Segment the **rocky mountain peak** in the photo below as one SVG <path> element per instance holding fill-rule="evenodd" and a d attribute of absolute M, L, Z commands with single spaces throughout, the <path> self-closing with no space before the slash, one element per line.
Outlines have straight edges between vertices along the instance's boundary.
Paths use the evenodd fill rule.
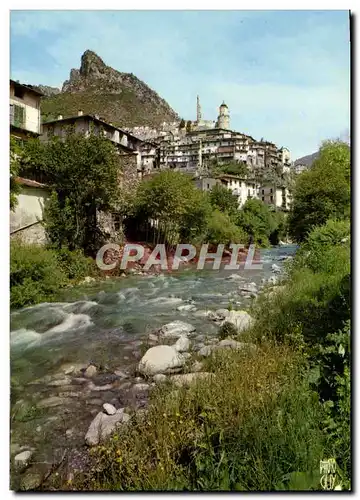
<path fill-rule="evenodd" d="M 102 76 L 106 71 L 107 67 L 101 58 L 94 52 L 90 50 L 86 50 L 82 56 L 81 59 L 80 75 L 85 78 L 92 77 L 98 78 Z"/>
<path fill-rule="evenodd" d="M 132 73 L 121 72 L 105 64 L 103 60 L 94 52 L 90 50 L 86 50 L 81 57 L 80 69 L 71 69 L 69 79 L 64 82 L 60 93 L 43 100 L 42 105 L 42 113 L 45 120 L 53 119 L 60 114 L 64 116 L 74 116 L 80 108 L 85 114 L 98 114 L 113 123 L 123 127 L 146 126 L 157 127 L 164 122 L 171 122 L 179 120 L 178 114 L 157 93 Z"/>

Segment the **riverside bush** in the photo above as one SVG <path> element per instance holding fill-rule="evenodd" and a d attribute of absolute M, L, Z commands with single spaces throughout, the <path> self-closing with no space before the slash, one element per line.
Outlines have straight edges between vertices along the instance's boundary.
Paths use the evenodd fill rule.
<path fill-rule="evenodd" d="M 65 274 L 59 266 L 55 252 L 36 245 L 24 244 L 20 242 L 12 241 L 10 247 L 10 303 L 11 307 L 18 308 L 44 301 L 52 298 L 66 282 L 66 278 Z"/>
<path fill-rule="evenodd" d="M 80 280 L 86 276 L 95 272 L 96 268 L 93 259 L 86 257 L 82 251 L 80 250 L 71 251 L 66 248 L 62 248 L 56 252 L 56 257 L 58 261 L 61 268 L 66 275 L 68 279 L 77 281 Z"/>
<path fill-rule="evenodd" d="M 95 265 L 91 258 L 86 258 L 81 251 L 70 251 L 66 249 L 57 250 L 49 249 L 37 245 L 25 244 L 19 241 L 12 241 L 10 248 L 10 303 L 12 308 L 19 308 L 45 301 L 52 300 L 62 287 L 69 283 L 70 280 L 78 280 L 89 274 L 95 273 Z"/>

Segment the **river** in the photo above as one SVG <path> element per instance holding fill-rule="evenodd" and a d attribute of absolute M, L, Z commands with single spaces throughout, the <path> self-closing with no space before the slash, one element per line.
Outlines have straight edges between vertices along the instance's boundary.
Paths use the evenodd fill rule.
<path fill-rule="evenodd" d="M 11 449 L 12 455 L 24 449 L 33 449 L 38 463 L 50 463 L 57 460 L 63 449 L 84 447 L 84 435 L 89 424 L 105 402 L 111 402 L 117 406 L 130 405 L 140 406 L 145 404 L 145 395 L 132 393 L 136 365 L 148 346 L 148 333 L 176 319 L 190 323 L 197 328 L 193 343 L 201 347 L 209 336 L 216 335 L 218 327 L 206 317 L 202 317 L 200 311 L 227 308 L 231 302 L 237 309 L 249 309 L 252 298 L 239 292 L 239 284 L 253 282 L 259 286 L 273 274 L 271 267 L 274 262 L 281 267 L 288 256 L 293 255 L 297 247 L 288 245 L 261 251 L 262 270 L 238 270 L 241 279 L 226 279 L 235 271 L 213 270 L 198 271 L 190 269 L 176 273 L 153 276 L 129 276 L 125 278 L 109 280 L 67 290 L 61 298 L 61 302 L 45 303 L 12 312 L 10 337 L 12 394 L 11 399 Z M 92 363 L 101 368 L 98 374 L 90 381 L 75 373 Z M 179 311 L 177 307 L 188 304 L 195 306 L 192 311 Z"/>

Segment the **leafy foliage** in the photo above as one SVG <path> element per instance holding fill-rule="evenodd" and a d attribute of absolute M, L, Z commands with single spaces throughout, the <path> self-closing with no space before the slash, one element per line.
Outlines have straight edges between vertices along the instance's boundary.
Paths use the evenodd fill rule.
<path fill-rule="evenodd" d="M 58 137 L 54 137 L 48 143 L 42 143 L 37 140 L 29 141 L 25 150 L 26 158 L 23 167 L 33 173 L 40 172 L 53 192 L 45 211 L 46 230 L 52 244 L 58 248 L 66 246 L 70 249 L 84 249 L 89 255 L 97 251 L 102 241 L 102 235 L 97 223 L 97 211 L 109 211 L 114 207 L 119 199 L 119 187 L 120 161 L 114 146 L 109 140 L 91 133 L 89 137 L 74 133 L 71 129 L 63 140 Z"/>
<path fill-rule="evenodd" d="M 231 243 L 244 243 L 247 237 L 245 233 L 239 227 L 234 224 L 229 215 L 218 210 L 214 210 L 209 220 L 208 225 L 207 238 L 206 238 L 208 242 L 215 245 L 221 243 L 228 245 Z"/>
<path fill-rule="evenodd" d="M 193 241 L 200 237 L 206 231 L 207 221 L 211 211 L 211 207 L 205 194 L 196 189 L 190 177 L 176 171 L 163 171 L 147 181 L 140 183 L 134 203 L 134 214 L 138 221 L 142 222 L 157 221 L 162 240 L 172 244 L 182 241 Z"/>
<path fill-rule="evenodd" d="M 10 248 L 10 303 L 11 307 L 16 308 L 22 307 L 47 300 L 51 300 L 59 290 L 66 282 L 66 276 L 59 266 L 55 252 L 43 248 L 35 245 L 25 245 L 16 241 L 12 241 Z"/>
<path fill-rule="evenodd" d="M 330 218 L 346 218 L 350 216 L 350 149 L 347 143 L 337 142 L 325 142 L 321 148 L 319 156 L 310 170 L 302 173 L 298 178 L 295 187 L 293 208 L 289 220 L 290 232 L 297 241 L 303 241 L 312 228 L 322 225 Z"/>
<path fill-rule="evenodd" d="M 238 214 L 236 224 L 248 235 L 248 239 L 247 243 L 254 243 L 261 246 L 268 246 L 270 234 L 275 230 L 276 224 L 270 211 L 267 205 L 265 205 L 262 201 L 255 199 L 248 199 Z"/>
<path fill-rule="evenodd" d="M 238 205 L 237 198 L 233 195 L 231 191 L 227 189 L 223 186 L 216 184 L 212 189 L 209 194 L 210 202 L 214 209 L 217 209 L 223 212 L 227 212 L 230 215 L 235 215 L 238 210 Z"/>

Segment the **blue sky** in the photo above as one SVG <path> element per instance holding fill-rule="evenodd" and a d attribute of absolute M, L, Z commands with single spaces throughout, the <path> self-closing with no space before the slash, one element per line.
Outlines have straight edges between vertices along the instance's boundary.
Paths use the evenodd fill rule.
<path fill-rule="evenodd" d="M 87 49 L 93 50 L 109 65 L 122 72 L 132 72 L 160 94 L 184 119 L 195 119 L 196 107 L 196 94 L 200 95 L 204 119 L 216 119 L 219 106 L 224 99 L 230 110 L 232 129 L 272 141 L 291 150 L 293 159 L 315 151 L 323 139 L 338 137 L 350 129 L 350 63 L 349 20 L 347 11 L 11 11 L 11 77 L 24 83 L 60 86 L 69 76 L 70 68 L 79 68 L 81 55 Z"/>

